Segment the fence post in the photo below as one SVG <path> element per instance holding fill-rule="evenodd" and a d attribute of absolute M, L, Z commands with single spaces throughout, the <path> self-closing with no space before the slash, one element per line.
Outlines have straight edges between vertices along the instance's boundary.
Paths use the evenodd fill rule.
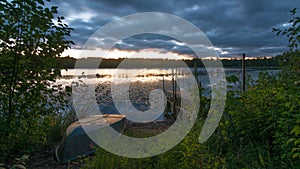
<path fill-rule="evenodd" d="M 194 65 L 194 75 L 197 82 L 198 84 L 198 77 L 197 64 L 197 60 L 195 60 Z"/>
<path fill-rule="evenodd" d="M 246 54 L 244 53 L 243 52 L 242 63 L 242 92 L 245 92 L 246 88 L 246 67 L 245 63 L 246 57 L 245 59 Z"/>
<path fill-rule="evenodd" d="M 165 83 L 164 74 L 162 74 L 162 81 L 163 85 L 162 83 L 163 87 L 163 92 L 166 93 L 165 87 Z"/>

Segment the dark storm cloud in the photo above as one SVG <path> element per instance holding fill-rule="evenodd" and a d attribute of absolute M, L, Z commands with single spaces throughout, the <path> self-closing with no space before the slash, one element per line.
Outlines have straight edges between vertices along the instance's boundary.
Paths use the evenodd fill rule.
<path fill-rule="evenodd" d="M 251 56 L 271 55 L 275 55 L 286 49 L 287 40 L 282 37 L 277 37 L 271 31 L 273 27 L 283 28 L 289 19 L 289 10 L 300 7 L 298 0 L 288 0 L 284 1 L 280 0 L 220 0 L 218 1 L 190 0 L 98 0 L 53 0 L 52 4 L 59 6 L 59 14 L 65 16 L 67 24 L 75 29 L 72 35 L 77 47 L 81 47 L 90 36 L 104 25 L 118 18 L 139 12 L 160 12 L 172 14 L 183 18 L 192 23 L 205 33 L 212 42 L 221 56 L 227 57 L 239 55 L 244 52 Z M 157 48 L 163 51 L 170 51 L 187 54 L 193 53 L 190 49 L 177 43 L 174 39 L 156 35 L 146 34 L 125 39 L 114 46 L 119 49 L 136 50 L 148 48 Z"/>
<path fill-rule="evenodd" d="M 136 49 L 144 49 L 149 48 L 149 45 L 152 48 L 162 48 L 168 50 L 170 50 L 174 45 L 170 39 L 172 39 L 171 38 L 164 36 L 160 36 L 153 34 L 141 34 L 143 35 L 139 35 L 132 37 L 127 38 L 121 41 L 120 46 L 117 46 L 117 48 L 122 49 L 126 49 L 126 46 L 130 48 L 127 49 L 132 49 L 133 45 Z"/>

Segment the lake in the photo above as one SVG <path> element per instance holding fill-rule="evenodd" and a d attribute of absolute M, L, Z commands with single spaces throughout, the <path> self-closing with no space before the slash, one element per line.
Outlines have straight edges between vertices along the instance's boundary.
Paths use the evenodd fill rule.
<path fill-rule="evenodd" d="M 189 73 L 186 68 L 177 68 L 177 70 L 169 68 L 171 69 L 117 69 L 119 70 L 113 69 L 77 69 L 61 70 L 62 77 L 57 81 L 66 85 L 71 85 L 72 81 L 76 78 L 81 77 L 89 78 L 89 82 L 96 84 L 109 82 L 117 77 L 113 77 L 117 70 L 117 76 L 121 81 L 125 79 L 129 80 L 132 82 L 143 82 L 148 83 L 155 82 L 170 81 L 172 80 L 172 70 L 174 74 L 177 72 L 177 78 L 184 78 Z M 211 86 L 207 72 L 217 71 L 213 69 L 197 68 L 198 75 L 198 79 L 202 86 L 207 89 Z M 256 69 L 252 68 L 250 69 L 246 69 L 246 75 L 250 77 L 255 80 L 257 79 L 260 71 L 266 71 L 272 74 L 276 74 L 281 70 L 275 69 Z M 242 81 L 242 69 L 238 68 L 225 68 L 225 75 L 228 76 L 235 75 Z"/>
<path fill-rule="evenodd" d="M 146 111 L 150 108 L 149 97 L 150 92 L 155 89 L 160 89 L 164 91 L 172 91 L 172 78 L 177 79 L 183 79 L 189 76 L 193 76 L 189 68 L 179 68 L 175 69 L 170 68 L 168 69 L 75 69 L 63 70 L 61 73 L 63 76 L 56 81 L 64 85 L 71 86 L 73 82 L 79 79 L 85 79 L 85 83 L 95 84 L 95 92 L 96 98 L 100 111 L 105 114 L 113 114 L 120 113 L 115 107 L 112 98 L 111 87 L 113 82 L 122 87 L 124 81 L 125 82 L 130 83 L 128 90 L 131 104 L 139 111 Z M 210 97 L 210 91 L 212 86 L 209 79 L 208 72 L 218 73 L 218 70 L 212 69 L 198 68 L 197 71 L 199 83 L 207 90 L 204 94 L 206 97 Z M 277 74 L 280 70 L 272 69 L 247 69 L 246 71 L 248 76 L 255 80 L 257 79 L 260 71 L 264 70 L 272 74 Z M 227 76 L 236 75 L 241 81 L 242 77 L 242 70 L 238 68 L 225 68 L 225 75 Z M 119 104 L 123 102 L 122 100 L 113 100 Z M 163 119 L 163 113 L 156 119 Z M 122 108 L 126 109 L 126 103 Z M 183 89 L 176 89 L 180 91 Z"/>

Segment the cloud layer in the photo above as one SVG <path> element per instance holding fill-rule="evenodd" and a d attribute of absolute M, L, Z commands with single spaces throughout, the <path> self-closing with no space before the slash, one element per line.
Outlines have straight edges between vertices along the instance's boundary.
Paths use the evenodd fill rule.
<path fill-rule="evenodd" d="M 71 37 L 77 45 L 73 48 L 81 48 L 85 43 L 97 30 L 101 29 L 104 25 L 121 17 L 132 14 L 142 12 L 162 12 L 178 16 L 192 23 L 206 34 L 221 57 L 234 57 L 246 52 L 248 56 L 273 56 L 278 54 L 287 49 L 287 39 L 283 37 L 277 37 L 272 31 L 272 27 L 282 28 L 286 27 L 290 18 L 289 11 L 294 8 L 300 8 L 300 4 L 298 0 L 289 0 L 285 1 L 279 0 L 222 0 L 218 1 L 198 0 L 116 0 L 54 0 L 50 3 L 59 7 L 59 15 L 63 15 L 66 19 L 65 22 L 71 27 L 75 29 Z M 138 50 L 150 48 L 155 48 L 165 52 L 176 52 L 184 54 L 192 54 L 192 51 L 182 43 L 172 38 L 163 35 L 147 34 L 143 34 L 127 38 L 118 42 L 115 48 L 122 50 Z M 101 43 L 111 40 L 109 39 L 102 39 Z M 151 18 L 145 18 L 149 20 L 149 26 L 151 26 Z M 145 21 L 141 19 L 141 22 L 145 23 Z M 182 33 L 179 29 L 177 33 Z"/>

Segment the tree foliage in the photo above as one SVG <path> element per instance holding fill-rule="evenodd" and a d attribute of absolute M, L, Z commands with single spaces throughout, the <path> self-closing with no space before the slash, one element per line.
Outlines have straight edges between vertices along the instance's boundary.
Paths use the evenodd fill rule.
<path fill-rule="evenodd" d="M 54 22 L 57 11 L 57 7 L 47 8 L 43 0 L 0 0 L 0 82 L 0 137 L 5 139 L 0 139 L 0 156 L 4 158 L 29 149 L 40 143 L 45 143 L 46 133 L 51 121 L 51 114 L 57 111 L 59 106 L 58 102 L 62 101 L 62 86 L 54 86 L 53 83 L 60 74 L 60 69 L 53 69 L 53 57 L 59 57 L 62 52 L 69 47 L 73 42 L 67 38 L 72 30 L 63 21 L 64 17 L 56 17 L 56 24 Z"/>
<path fill-rule="evenodd" d="M 297 10 L 295 7 L 294 9 L 290 11 L 291 19 L 288 24 L 292 25 L 290 27 L 285 29 L 273 28 L 273 32 L 276 32 L 277 36 L 281 35 L 285 35 L 288 39 L 288 45 L 290 49 L 282 54 L 281 61 L 282 68 L 286 71 L 290 71 L 293 72 L 297 71 L 299 74 L 300 70 L 299 66 L 300 64 L 300 54 L 298 48 L 300 44 L 300 17 L 298 16 L 297 15 Z"/>
<path fill-rule="evenodd" d="M 289 22 L 290 25 L 292 25 L 288 28 L 282 30 L 282 29 L 277 28 L 273 28 L 273 32 L 277 32 L 277 36 L 280 35 L 286 35 L 288 39 L 289 46 L 291 51 L 297 50 L 300 44 L 300 33 L 299 35 L 300 29 L 300 17 L 296 15 L 297 10 L 295 7 L 294 9 L 290 11 L 291 19 Z"/>

